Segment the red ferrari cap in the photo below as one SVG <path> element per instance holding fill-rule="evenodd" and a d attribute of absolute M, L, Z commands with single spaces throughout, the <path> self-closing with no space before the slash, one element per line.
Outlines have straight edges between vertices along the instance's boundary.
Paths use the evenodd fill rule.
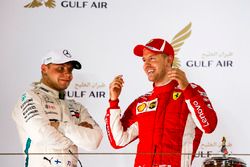
<path fill-rule="evenodd" d="M 155 53 L 163 53 L 169 56 L 175 57 L 174 56 L 174 50 L 172 46 L 166 41 L 162 39 L 158 38 L 154 38 L 156 39 L 152 39 L 145 45 L 139 45 L 135 46 L 134 50 L 134 54 L 137 56 L 143 56 L 143 51 L 145 48 Z"/>

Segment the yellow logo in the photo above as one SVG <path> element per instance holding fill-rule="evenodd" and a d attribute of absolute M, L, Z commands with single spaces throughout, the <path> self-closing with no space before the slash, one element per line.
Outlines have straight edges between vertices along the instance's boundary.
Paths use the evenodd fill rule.
<path fill-rule="evenodd" d="M 173 95 L 173 99 L 176 100 L 180 97 L 181 93 L 182 92 L 174 92 Z"/>
<path fill-rule="evenodd" d="M 43 5 L 46 7 L 50 8 L 54 8 L 56 6 L 55 1 L 56 0 L 34 0 L 23 7 L 28 8 L 34 8 L 39 7 Z"/>
<path fill-rule="evenodd" d="M 137 111 L 140 112 L 141 112 L 146 108 L 146 104 L 144 103 L 140 104 L 137 108 Z"/>

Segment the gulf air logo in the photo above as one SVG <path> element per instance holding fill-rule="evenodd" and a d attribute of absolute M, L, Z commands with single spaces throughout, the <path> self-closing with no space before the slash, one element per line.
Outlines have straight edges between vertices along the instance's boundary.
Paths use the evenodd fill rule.
<path fill-rule="evenodd" d="M 26 8 L 36 8 L 44 5 L 45 7 L 50 8 L 55 8 L 56 4 L 55 0 L 34 0 L 24 6 Z"/>
<path fill-rule="evenodd" d="M 173 92 L 173 100 L 176 100 L 180 97 L 181 93 L 182 92 Z"/>
<path fill-rule="evenodd" d="M 156 99 L 158 98 L 154 99 L 150 101 L 145 101 L 141 103 L 138 103 L 136 109 L 136 113 L 139 114 L 146 112 L 156 111 L 158 103 L 158 99 Z"/>

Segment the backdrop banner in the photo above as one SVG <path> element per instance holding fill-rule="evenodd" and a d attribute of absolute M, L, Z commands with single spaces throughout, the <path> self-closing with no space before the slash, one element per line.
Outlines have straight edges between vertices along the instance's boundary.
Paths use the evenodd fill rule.
<path fill-rule="evenodd" d="M 152 89 L 152 84 L 148 81 L 143 69 L 143 62 L 141 58 L 133 55 L 133 47 L 138 44 L 144 44 L 153 38 L 163 38 L 170 42 L 174 41 L 176 36 L 181 36 L 183 44 L 176 46 L 179 50 L 176 55 L 176 66 L 185 71 L 189 81 L 201 85 L 206 91 L 218 116 L 218 124 L 216 130 L 211 134 L 204 135 L 192 166 L 199 167 L 208 159 L 220 156 L 226 148 L 230 157 L 235 157 L 250 165 L 250 133 L 248 129 L 250 125 L 250 111 L 248 106 L 250 90 L 250 78 L 247 73 L 250 61 L 248 54 L 250 34 L 250 1 L 244 0 L 233 1 L 223 0 L 211 0 L 207 1 L 191 0 L 187 1 L 175 0 L 159 0 L 153 1 L 145 0 L 35 0 L 2 0 L 0 8 L 1 24 L 0 28 L 1 38 L 1 76 L 0 89 L 1 93 L 0 108 L 0 123 L 1 127 L 0 158 L 1 166 L 24 166 L 24 156 L 16 126 L 11 116 L 12 111 L 19 97 L 33 81 L 39 81 L 41 77 L 40 66 L 42 62 L 42 58 L 49 50 L 58 49 L 68 49 L 72 55 L 80 60 L 83 69 L 73 71 L 74 78 L 66 93 L 68 98 L 75 99 L 83 104 L 102 128 L 104 136 L 99 148 L 94 151 L 79 150 L 79 158 L 83 166 L 94 167 L 100 166 L 125 167 L 133 166 L 138 140 L 122 149 L 117 150 L 112 148 L 107 137 L 104 119 L 109 99 L 109 84 L 117 74 L 122 74 L 125 82 L 120 99 L 120 106 L 123 112 L 134 99 L 146 93 Z"/>

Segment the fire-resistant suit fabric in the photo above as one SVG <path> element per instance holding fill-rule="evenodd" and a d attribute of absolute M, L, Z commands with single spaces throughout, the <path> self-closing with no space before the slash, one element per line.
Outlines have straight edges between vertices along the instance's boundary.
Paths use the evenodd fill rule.
<path fill-rule="evenodd" d="M 25 163 L 25 167 L 50 167 L 54 166 L 61 167 L 76 167 L 79 160 L 77 155 L 78 151 L 78 146 L 86 150 L 92 150 L 98 148 L 103 136 L 101 128 L 99 126 L 91 116 L 85 107 L 79 103 L 73 100 L 61 99 L 59 97 L 59 92 L 41 83 L 34 83 L 31 88 L 22 95 L 18 101 L 12 113 L 13 119 L 15 120 L 23 148 L 26 155 Z M 92 128 L 80 126 L 77 125 L 82 122 L 86 122 L 92 125 Z M 52 121 L 61 123 L 57 129 L 50 125 Z"/>
<path fill-rule="evenodd" d="M 112 146 L 117 149 L 124 147 L 138 138 L 140 139 L 137 147 L 137 152 L 134 166 L 137 167 L 167 166 L 176 167 L 191 167 L 192 162 L 199 145 L 203 133 L 212 133 L 217 125 L 217 117 L 211 103 L 204 90 L 199 86 L 195 84 L 189 84 L 187 88 L 183 91 L 177 88 L 177 83 L 173 81 L 166 85 L 159 87 L 154 87 L 153 91 L 138 98 L 132 102 L 121 118 L 121 110 L 119 106 L 119 100 L 113 101 L 110 100 L 110 106 L 107 111 L 105 119 L 107 132 L 109 140 Z"/>

